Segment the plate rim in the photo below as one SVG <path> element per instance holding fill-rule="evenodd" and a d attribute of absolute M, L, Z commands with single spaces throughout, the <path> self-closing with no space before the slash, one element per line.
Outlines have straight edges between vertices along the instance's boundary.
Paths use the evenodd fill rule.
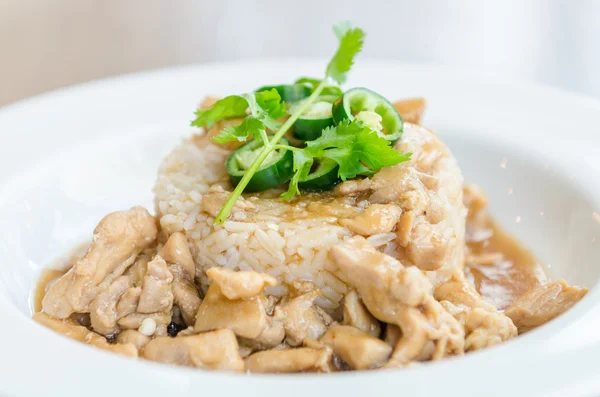
<path fill-rule="evenodd" d="M 98 358 L 98 369 L 120 373 L 120 378 L 114 378 L 114 382 L 126 382 L 134 372 L 139 378 L 152 377 L 152 381 L 141 386 L 137 383 L 135 391 L 139 393 L 146 389 L 149 393 L 159 390 L 159 382 L 171 383 L 178 382 L 185 386 L 211 385 L 216 388 L 223 387 L 222 381 L 239 391 L 247 387 L 264 387 L 264 396 L 281 392 L 281 387 L 298 387 L 291 394 L 324 391 L 326 387 L 333 393 L 343 378 L 348 390 L 360 391 L 364 387 L 373 388 L 373 381 L 386 384 L 378 389 L 382 392 L 396 383 L 400 385 L 410 379 L 425 379 L 447 373 L 457 374 L 466 367 L 494 368 L 489 362 L 493 360 L 495 365 L 518 365 L 509 362 L 506 351 L 540 352 L 534 337 L 542 338 L 562 328 L 564 324 L 577 318 L 600 300 L 600 289 L 597 283 L 584 300 L 570 311 L 548 325 L 519 338 L 484 352 L 471 353 L 467 357 L 452 359 L 408 369 L 401 373 L 394 373 L 385 371 L 345 374 L 337 374 L 332 376 L 290 375 L 267 375 L 248 377 L 183 368 L 178 368 L 143 361 L 137 362 L 95 349 L 94 358 Z M 133 80 L 151 80 L 162 76 L 180 73 L 198 73 L 229 68 L 260 67 L 278 68 L 288 64 L 300 62 L 295 57 L 284 60 L 272 60 L 258 59 L 247 61 L 233 61 L 165 68 L 116 76 L 75 85 L 48 92 L 7 105 L 0 108 L 0 134 L 6 120 L 23 111 L 42 106 L 63 96 L 81 96 L 82 91 L 90 92 L 109 86 L 118 86 Z M 397 61 L 367 60 L 362 63 L 362 68 L 402 68 L 406 70 L 418 69 L 427 73 L 454 75 L 468 73 L 471 80 L 497 84 L 508 88 L 518 86 L 521 90 L 534 91 L 540 95 L 559 96 L 575 105 L 585 106 L 600 115 L 600 101 L 590 96 L 573 93 L 563 89 L 516 79 L 497 79 L 488 75 L 476 76 L 462 69 L 426 64 L 405 63 Z M 3 295 L 0 304 L 0 315 L 19 324 L 31 323 L 33 327 L 27 326 L 24 334 L 41 338 L 55 333 L 33 322 L 7 303 Z M 10 362 L 14 357 L 0 354 L 0 367 L 14 375 L 0 382 L 0 391 L 9 395 L 18 395 L 26 374 L 13 373 L 14 369 L 25 363 L 17 359 L 18 364 L 11 368 Z M 89 347 L 62 337 L 52 341 L 52 346 L 47 350 L 85 361 L 91 352 Z M 77 363 L 68 362 L 59 372 L 55 368 L 54 373 L 64 372 L 62 379 L 67 380 L 68 372 L 79 367 Z M 60 390 L 61 383 L 52 383 L 47 390 Z M 0 172 L 0 181 L 6 182 L 9 176 L 7 172 Z M 44 369 L 39 364 L 51 365 L 53 360 L 36 363 L 38 370 Z M 302 61 L 313 65 L 322 60 L 304 59 Z M 444 390 L 448 386 L 439 384 L 427 386 Z M 590 352 L 586 352 L 585 358 L 590 360 L 595 356 Z M 600 352 L 600 345 L 592 348 L 596 355 Z M 9 343 L 0 341 L 0 345 L 8 349 Z M 600 363 L 589 368 L 598 371 Z M 4 192 L 5 186 L 1 186 L 0 195 Z M 481 383 L 472 387 L 475 392 Z M 522 365 L 532 363 L 525 361 Z"/>

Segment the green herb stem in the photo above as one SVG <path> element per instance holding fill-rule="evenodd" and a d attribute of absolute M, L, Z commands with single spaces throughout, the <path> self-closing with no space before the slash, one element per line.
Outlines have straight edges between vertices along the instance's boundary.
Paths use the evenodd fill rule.
<path fill-rule="evenodd" d="M 293 124 L 315 101 L 327 84 L 327 79 L 323 79 L 308 98 L 300 104 L 274 135 L 269 142 L 266 143 L 262 150 L 252 163 L 224 205 L 215 219 L 214 224 L 219 225 L 223 224 L 251 179 L 271 152 L 276 149 L 276 146 L 280 140 L 291 127 Z"/>

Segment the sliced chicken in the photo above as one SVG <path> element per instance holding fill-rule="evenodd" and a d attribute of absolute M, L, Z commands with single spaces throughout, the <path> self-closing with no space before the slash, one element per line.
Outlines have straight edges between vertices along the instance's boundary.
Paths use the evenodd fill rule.
<path fill-rule="evenodd" d="M 172 265 L 169 268 L 174 277 L 172 285 L 172 290 L 174 298 L 174 303 L 179 309 L 186 325 L 195 325 L 195 318 L 201 303 L 198 291 L 192 279 L 191 280 L 184 269 L 179 265 Z"/>
<path fill-rule="evenodd" d="M 268 315 L 266 311 L 267 299 L 264 295 L 263 291 L 249 284 L 250 288 L 241 293 L 246 298 L 240 299 L 229 299 L 221 290 L 221 284 L 227 288 L 245 278 L 244 274 L 239 276 L 234 272 L 213 271 L 209 277 L 220 276 L 213 280 L 213 284 L 209 288 L 200 306 L 196 316 L 195 331 L 200 332 L 223 328 L 231 329 L 238 337 L 254 340 L 260 345 L 272 347 L 278 345 L 283 339 L 284 335 L 283 326 Z M 256 296 L 248 296 L 250 290 L 257 292 Z M 266 285 L 261 278 L 260 284 L 265 288 Z M 250 277 L 256 281 L 257 277 Z M 229 296 L 241 296 L 234 294 Z"/>
<path fill-rule="evenodd" d="M 173 276 L 169 270 L 167 264 L 164 259 L 157 255 L 154 259 L 147 264 L 147 271 L 143 281 L 142 290 L 137 308 L 137 311 L 144 314 L 162 312 L 167 312 L 171 311 L 173 303 L 173 297 L 172 288 Z"/>
<path fill-rule="evenodd" d="M 484 301 L 475 288 L 461 273 L 454 273 L 452 277 L 449 280 L 442 283 L 435 288 L 434 297 L 439 301 L 448 301 L 456 305 L 463 305 L 470 308 L 480 308 L 489 311 L 496 311 L 496 308 L 491 304 Z"/>
<path fill-rule="evenodd" d="M 400 114 L 404 122 L 414 124 L 420 124 L 422 116 L 426 108 L 426 100 L 423 98 L 411 98 L 394 102 L 393 104 L 396 109 Z"/>
<path fill-rule="evenodd" d="M 158 254 L 169 264 L 179 264 L 191 280 L 193 280 L 195 276 L 195 264 L 188 245 L 186 237 L 181 233 L 172 233 L 169 237 L 166 243 L 160 250 Z"/>
<path fill-rule="evenodd" d="M 402 337 L 402 332 L 398 326 L 396 325 L 391 324 L 387 324 L 385 329 L 384 336 L 384 341 L 389 345 L 393 347 L 397 346 L 396 345 Z"/>
<path fill-rule="evenodd" d="M 234 271 L 226 268 L 218 267 L 213 267 L 206 272 L 208 279 L 219 285 L 221 292 L 230 300 L 242 299 L 259 295 L 267 286 L 273 286 L 277 284 L 277 280 L 275 278 L 263 273 L 259 273 L 251 271 Z"/>
<path fill-rule="evenodd" d="M 247 370 L 256 373 L 288 373 L 311 372 L 330 372 L 332 369 L 332 363 L 333 355 L 331 349 L 316 349 L 304 347 L 284 350 L 268 350 L 255 353 L 249 356 L 245 361 Z"/>
<path fill-rule="evenodd" d="M 432 297 L 432 286 L 429 280 L 421 271 L 414 267 L 405 267 L 397 260 L 374 249 L 363 238 L 355 237 L 346 243 L 335 246 L 330 251 L 338 268 L 337 275 L 356 289 L 368 309 L 378 320 L 399 326 L 403 334 L 394 349 L 392 360 L 398 363 L 405 364 L 413 360 L 438 359 L 450 354 L 461 354 L 464 350 L 464 332 L 460 324 Z"/>
<path fill-rule="evenodd" d="M 173 302 L 179 310 L 186 325 L 194 325 L 195 321 L 195 317 L 198 311 L 201 301 L 198 291 L 195 286 L 194 282 L 195 272 L 195 265 L 186 239 L 184 235 L 180 233 L 173 233 L 168 239 L 164 246 L 160 250 L 157 257 L 162 257 L 168 265 L 168 270 L 173 278 L 170 287 L 165 287 L 164 293 L 167 294 L 167 289 L 171 290 L 173 297 Z"/>
<path fill-rule="evenodd" d="M 313 289 L 293 298 L 286 300 L 279 305 L 275 307 L 273 318 L 282 323 L 285 329 L 286 341 L 290 346 L 300 346 L 305 338 L 319 339 L 327 330 L 326 322 L 322 315 L 317 309 L 313 302 L 322 294 L 318 290 Z"/>
<path fill-rule="evenodd" d="M 346 294 L 344 299 L 343 320 L 343 324 L 355 327 L 365 332 L 374 337 L 378 337 L 381 333 L 381 328 L 380 324 L 367 309 L 356 291 L 353 290 Z"/>
<path fill-rule="evenodd" d="M 517 336 L 517 329 L 510 319 L 501 313 L 484 309 L 479 307 L 473 308 L 467 307 L 463 305 L 455 305 L 448 301 L 442 301 L 441 305 L 459 321 L 463 326 L 466 334 L 465 341 L 465 351 L 473 351 L 489 347 L 503 342 Z"/>
<path fill-rule="evenodd" d="M 141 357 L 152 361 L 183 366 L 189 366 L 199 368 L 240 372 L 244 370 L 244 362 L 241 358 L 238 351 L 238 344 L 235 336 L 232 331 L 224 329 L 214 331 L 191 336 L 171 337 L 158 337 L 149 342 L 142 351 Z"/>
<path fill-rule="evenodd" d="M 520 334 L 542 325 L 567 311 L 587 294 L 587 289 L 568 285 L 564 280 L 559 280 L 536 288 L 520 297 L 505 309 L 505 314 L 512 319 Z"/>
<path fill-rule="evenodd" d="M 137 307 L 139 300 L 139 298 L 142 292 L 142 287 L 130 287 L 121 297 L 118 302 L 116 307 L 117 311 L 117 318 L 120 319 L 131 314 L 136 312 Z"/>
<path fill-rule="evenodd" d="M 45 313 L 57 318 L 67 318 L 74 312 L 84 313 L 89 311 L 89 306 L 96 296 L 133 264 L 138 254 L 143 250 L 153 244 L 156 238 L 157 230 L 154 218 L 143 207 L 135 207 L 127 211 L 111 213 L 102 219 L 94 231 L 93 241 L 85 256 L 78 261 L 73 268 L 53 285 L 43 299 L 42 306 Z"/>
<path fill-rule="evenodd" d="M 353 369 L 357 370 L 378 368 L 383 365 L 391 355 L 393 348 L 383 341 L 351 326 L 334 326 L 318 341 L 328 346 L 332 349 L 334 354 L 339 357 Z"/>
<path fill-rule="evenodd" d="M 378 204 L 393 204 L 399 206 L 402 212 L 397 229 L 397 257 L 404 263 L 429 271 L 440 269 L 461 269 L 464 262 L 464 242 L 466 210 L 463 203 L 462 190 L 463 178 L 455 159 L 447 148 L 435 134 L 425 128 L 405 122 L 403 137 L 396 143 L 395 148 L 400 151 L 412 153 L 411 160 L 381 170 L 370 179 L 354 180 L 343 183 L 336 188 L 337 195 L 349 195 L 366 194 L 368 202 Z"/>
<path fill-rule="evenodd" d="M 255 351 L 268 349 L 276 347 L 282 344 L 285 336 L 285 330 L 282 323 L 278 321 L 273 321 L 270 317 L 268 320 L 268 326 L 255 338 L 251 339 L 240 337 L 237 338 L 242 346 L 251 350 L 251 352 Z"/>
<path fill-rule="evenodd" d="M 33 314 L 33 319 L 37 322 L 59 333 L 72 339 L 86 343 L 99 348 L 130 357 L 138 357 L 138 350 L 135 345 L 131 343 L 119 344 L 109 344 L 105 338 L 89 330 L 85 327 L 77 324 L 69 319 L 64 320 L 54 318 L 44 313 L 39 313 Z"/>
<path fill-rule="evenodd" d="M 465 351 L 472 351 L 495 345 L 517 336 L 517 329 L 511 320 L 492 305 L 484 301 L 471 283 L 460 273 L 455 273 L 449 280 L 436 287 L 434 294 L 435 298 L 463 325 L 466 334 L 465 343 Z"/>
<path fill-rule="evenodd" d="M 133 286 L 137 287 L 141 287 L 142 284 L 147 271 L 147 266 L 148 264 L 156 254 L 155 246 L 144 251 L 138 255 L 132 266 L 130 266 L 124 274 L 130 278 Z"/>
<path fill-rule="evenodd" d="M 339 222 L 353 233 L 365 236 L 369 236 L 382 233 L 388 233 L 395 229 L 396 225 L 400 218 L 402 211 L 398 206 L 391 204 L 373 204 L 366 209 L 365 211 L 354 217 L 349 219 L 343 219 Z"/>
<path fill-rule="evenodd" d="M 136 312 L 125 316 L 119 319 L 117 323 L 121 329 L 139 329 L 142 323 L 146 319 L 151 319 L 156 323 L 157 329 L 160 325 L 164 326 L 168 325 L 171 321 L 171 312 L 146 313 L 142 313 Z"/>
<path fill-rule="evenodd" d="M 478 185 L 471 183 L 466 183 L 463 188 L 463 199 L 466 207 L 468 211 L 468 219 L 471 221 L 481 213 L 486 207 L 487 209 L 488 201 L 487 197 L 483 191 Z"/>
<path fill-rule="evenodd" d="M 117 339 L 117 344 L 133 344 L 138 350 L 142 350 L 145 345 L 150 342 L 151 338 L 135 330 L 124 330 L 118 334 Z"/>
<path fill-rule="evenodd" d="M 94 299 L 90 306 L 90 315 L 91 325 L 94 330 L 103 335 L 111 335 L 118 331 L 117 323 L 118 317 L 117 305 L 118 301 L 127 291 L 129 287 L 130 281 L 129 276 L 120 276 Z"/>

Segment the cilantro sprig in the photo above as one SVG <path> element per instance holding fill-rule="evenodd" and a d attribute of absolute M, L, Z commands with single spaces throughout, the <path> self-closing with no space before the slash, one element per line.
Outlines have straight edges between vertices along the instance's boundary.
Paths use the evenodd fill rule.
<path fill-rule="evenodd" d="M 377 132 L 366 126 L 362 122 L 354 120 L 344 120 L 337 126 L 324 129 L 321 137 L 313 141 L 307 141 L 307 148 L 301 149 L 284 146 L 293 151 L 294 165 L 294 175 L 290 182 L 288 191 L 281 195 L 284 199 L 290 199 L 299 193 L 298 183 L 308 175 L 316 159 L 331 159 L 337 163 L 339 167 L 338 176 L 344 181 L 360 175 L 369 176 L 374 174 L 374 170 L 378 170 L 386 166 L 391 166 L 410 159 L 411 153 L 400 153 L 391 146 L 390 142 L 380 136 Z"/>
<path fill-rule="evenodd" d="M 244 142 L 250 137 L 263 140 L 263 144 L 268 141 L 266 129 L 275 130 L 281 126 L 276 120 L 286 115 L 286 107 L 276 89 L 265 91 L 228 96 L 218 101 L 209 109 L 201 109 L 196 111 L 196 118 L 191 125 L 200 127 L 205 126 L 209 128 L 222 119 L 246 116 L 239 126 L 234 126 L 223 129 L 220 134 L 212 138 L 218 144 L 234 141 Z"/>
<path fill-rule="evenodd" d="M 288 191 L 281 195 L 284 199 L 290 199 L 299 193 L 298 183 L 308 176 L 314 163 L 323 159 L 331 159 L 339 165 L 339 177 L 344 180 L 361 175 L 367 176 L 386 166 L 390 166 L 409 159 L 411 155 L 400 153 L 392 148 L 390 142 L 383 138 L 376 132 L 358 120 L 346 120 L 333 127 L 326 128 L 318 139 L 307 142 L 305 149 L 279 144 L 282 138 L 300 116 L 305 113 L 323 92 L 341 92 L 338 86 L 344 83 L 358 53 L 362 50 L 365 33 L 359 28 L 352 27 L 349 23 L 335 25 L 334 30 L 340 44 L 335 54 L 328 64 L 323 79 L 301 78 L 296 82 L 309 85 L 312 92 L 310 96 L 297 105 L 287 119 L 281 125 L 277 120 L 286 115 L 286 106 L 276 89 L 259 92 L 228 96 L 216 102 L 210 109 L 198 110 L 192 125 L 200 127 L 210 127 L 220 120 L 228 118 L 245 117 L 240 125 L 226 128 L 212 139 L 217 143 L 236 141 L 243 142 L 250 138 L 262 140 L 263 147 L 250 165 L 215 219 L 215 224 L 221 224 L 226 220 L 235 204 L 252 178 L 269 155 L 275 150 L 288 150 L 293 152 L 293 175 L 289 184 Z M 275 133 L 271 136 L 267 135 L 267 130 Z"/>

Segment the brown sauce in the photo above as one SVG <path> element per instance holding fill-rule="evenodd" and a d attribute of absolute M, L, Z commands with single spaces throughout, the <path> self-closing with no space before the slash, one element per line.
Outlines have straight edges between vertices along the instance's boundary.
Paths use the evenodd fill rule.
<path fill-rule="evenodd" d="M 34 296 L 33 305 L 33 309 L 35 313 L 42 312 L 42 301 L 46 293 L 53 283 L 65 274 L 69 269 L 64 269 L 60 270 L 56 269 L 44 269 L 41 274 L 36 285 Z"/>
<path fill-rule="evenodd" d="M 477 227 L 468 227 L 473 232 L 490 236 L 479 241 L 467 241 L 467 249 L 466 272 L 471 275 L 476 288 L 485 300 L 493 304 L 499 309 L 503 309 L 527 291 L 544 283 L 546 278 L 542 265 L 532 252 L 523 246 L 517 239 L 506 232 L 489 216 L 485 213 L 485 218 L 477 221 Z"/>

